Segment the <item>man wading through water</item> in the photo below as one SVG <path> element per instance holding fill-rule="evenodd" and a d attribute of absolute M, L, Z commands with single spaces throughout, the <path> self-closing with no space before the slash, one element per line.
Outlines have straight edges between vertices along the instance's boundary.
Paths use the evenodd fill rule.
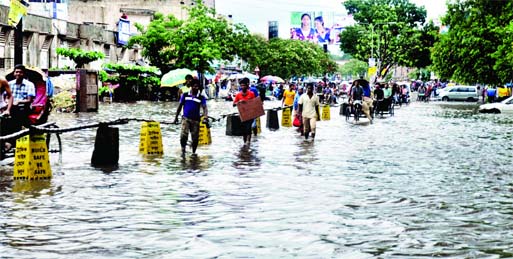
<path fill-rule="evenodd" d="M 234 99 L 233 104 L 234 108 L 239 102 L 241 103 L 251 99 L 255 98 L 255 94 L 250 90 L 249 89 L 249 79 L 247 78 L 242 78 L 239 83 L 241 87 L 242 90 L 238 93 L 237 94 Z M 251 130 L 254 119 L 253 119 L 242 122 L 242 131 L 244 144 L 249 145 L 251 141 Z"/>
<path fill-rule="evenodd" d="M 312 133 L 312 139 L 316 138 L 315 137 L 316 131 L 316 124 L 317 118 L 320 118 L 319 109 L 319 100 L 317 95 L 313 93 L 313 85 L 309 84 L 307 87 L 307 92 L 302 95 L 299 100 L 299 113 L 302 114 L 303 120 L 304 133 L 305 139 L 308 139 L 310 131 Z"/>
<path fill-rule="evenodd" d="M 179 115 L 183 106 L 184 112 L 182 118 L 182 122 L 180 142 L 182 150 L 182 154 L 184 155 L 186 151 L 186 146 L 188 138 L 189 131 L 192 139 L 192 148 L 193 154 L 195 154 L 199 141 L 199 123 L 201 118 L 200 111 L 200 107 L 204 108 L 203 109 L 204 123 L 208 123 L 207 118 L 208 114 L 205 96 L 201 95 L 200 86 L 200 82 L 196 79 L 192 79 L 191 84 L 191 88 L 190 92 L 182 94 L 180 98 L 180 102 L 177 110 L 174 123 L 177 124 Z"/>

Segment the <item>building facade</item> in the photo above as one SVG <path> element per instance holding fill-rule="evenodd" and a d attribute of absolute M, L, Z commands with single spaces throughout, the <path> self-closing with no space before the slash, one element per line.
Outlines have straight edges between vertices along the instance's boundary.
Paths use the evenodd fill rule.
<path fill-rule="evenodd" d="M 103 63 L 132 63 L 141 59 L 140 49 L 130 49 L 118 44 L 118 37 L 117 24 L 123 15 L 131 24 L 130 31 L 132 35 L 137 33 L 133 24 L 138 23 L 148 26 L 154 13 L 159 12 L 166 14 L 171 14 L 178 18 L 186 19 L 187 11 L 181 7 L 194 6 L 195 1 L 187 0 L 134 0 L 130 1 L 110 0 L 29 0 L 28 14 L 23 19 L 22 26 L 23 48 L 23 63 L 28 66 L 33 66 L 43 68 L 56 68 L 73 67 L 74 63 L 68 58 L 56 55 L 56 49 L 60 47 L 78 48 L 89 51 L 91 50 L 103 52 L 106 56 L 104 60 L 95 61 L 89 64 L 89 68 L 100 69 Z M 9 1 L 0 0 L 0 70 L 6 70 L 14 67 L 15 44 L 14 40 L 15 28 L 8 25 Z M 215 8 L 215 0 L 202 1 L 207 6 Z"/>

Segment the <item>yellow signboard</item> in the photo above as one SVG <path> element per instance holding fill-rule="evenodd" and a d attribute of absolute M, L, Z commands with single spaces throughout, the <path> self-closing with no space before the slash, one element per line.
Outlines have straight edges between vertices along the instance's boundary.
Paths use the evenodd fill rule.
<path fill-rule="evenodd" d="M 377 67 L 373 66 L 374 67 L 369 67 L 368 70 L 368 76 L 371 77 L 375 75 L 377 71 Z"/>
<path fill-rule="evenodd" d="M 27 6 L 22 3 L 18 0 L 11 0 L 10 8 L 8 18 L 8 24 L 11 26 L 16 27 L 19 22 L 23 16 L 27 15 Z"/>
<path fill-rule="evenodd" d="M 322 109 L 322 120 L 330 120 L 330 105 L 324 105 Z"/>
<path fill-rule="evenodd" d="M 25 136 L 17 140 L 15 157 L 14 174 L 14 180 L 35 180 L 48 179 L 52 177 L 52 174 L 50 166 L 48 152 L 46 144 L 46 139 L 44 134 L 39 134 L 35 135 Z"/>
<path fill-rule="evenodd" d="M 139 149 L 140 153 L 148 155 L 163 155 L 163 148 L 161 130 L 159 122 L 143 122 L 141 126 L 140 137 L 140 142 Z"/>
<path fill-rule="evenodd" d="M 204 117 L 202 117 L 199 124 L 199 139 L 198 144 L 201 145 L 209 145 L 212 143 L 211 132 L 209 127 L 207 127 L 207 124 L 203 123 L 203 121 Z"/>

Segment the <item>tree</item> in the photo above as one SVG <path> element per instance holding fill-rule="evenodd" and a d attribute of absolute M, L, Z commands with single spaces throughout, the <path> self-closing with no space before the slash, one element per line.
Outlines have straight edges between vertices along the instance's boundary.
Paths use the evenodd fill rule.
<path fill-rule="evenodd" d="M 352 77 L 356 78 L 361 75 L 363 75 L 367 72 L 368 64 L 365 62 L 355 59 L 351 59 L 346 63 L 342 66 L 340 67 L 339 71 L 341 75 L 341 76 L 348 77 Z"/>
<path fill-rule="evenodd" d="M 291 78 L 292 76 L 319 75 L 323 76 L 327 73 L 335 72 L 337 69 L 337 65 L 331 58 L 319 45 L 310 42 L 297 40 L 273 38 L 267 45 L 262 45 L 261 47 L 267 46 L 258 52 L 261 57 L 259 66 L 262 75 L 271 74 L 279 76 L 283 78 Z"/>
<path fill-rule="evenodd" d="M 212 72 L 211 63 L 215 60 L 232 60 L 238 52 L 246 51 L 250 46 L 242 41 L 248 38 L 249 33 L 245 26 L 239 24 L 233 25 L 228 22 L 224 17 L 216 16 L 214 9 L 206 7 L 200 0 L 197 0 L 195 5 L 189 9 L 189 15 L 186 21 L 181 21 L 171 15 L 166 17 L 161 14 L 156 14 L 153 20 L 146 29 L 139 25 L 136 26 L 142 35 L 134 36 L 130 41 L 130 45 L 139 44 L 144 48 L 142 55 L 150 60 L 151 64 L 161 69 L 162 74 L 176 68 L 187 68 L 195 70 L 201 74 L 207 71 Z"/>
<path fill-rule="evenodd" d="M 513 35 L 510 34 L 512 27 L 510 23 L 513 7 L 511 1 L 462 0 L 456 0 L 448 4 L 448 14 L 441 21 L 450 28 L 447 33 L 441 35 L 440 40 L 433 48 L 432 56 L 434 69 L 441 77 L 455 80 L 462 83 L 476 83 L 499 84 L 511 80 L 512 59 L 513 55 L 511 54 L 513 39 Z"/>
<path fill-rule="evenodd" d="M 57 48 L 56 51 L 57 54 L 60 55 L 67 57 L 73 60 L 76 64 L 76 68 L 84 68 L 85 65 L 96 60 L 105 58 L 105 57 L 104 53 L 96 51 L 85 51 L 80 49 L 74 48 Z"/>
<path fill-rule="evenodd" d="M 160 13 L 156 13 L 153 17 L 152 21 L 146 29 L 141 25 L 136 23 L 135 25 L 137 29 L 141 34 L 140 35 L 132 36 L 129 42 L 129 47 L 133 47 L 135 44 L 139 44 L 143 49 L 141 54 L 154 66 L 158 67 L 161 71 L 164 74 L 171 70 L 175 67 L 173 63 L 178 57 L 174 50 L 172 39 L 178 36 L 178 29 L 182 26 L 183 22 L 175 18 L 173 15 L 165 16 Z"/>
<path fill-rule="evenodd" d="M 384 77 L 393 65 L 398 65 L 424 67 L 430 64 L 429 48 L 433 45 L 436 38 L 433 32 L 438 30 L 431 22 L 425 25 L 426 11 L 423 7 L 418 7 L 407 0 L 348 0 L 343 3 L 349 14 L 353 15 L 357 25 L 349 27 L 341 33 L 341 49 L 345 52 L 350 54 L 355 58 L 364 61 L 372 57 L 376 59 L 377 71 L 382 71 L 380 76 Z"/>

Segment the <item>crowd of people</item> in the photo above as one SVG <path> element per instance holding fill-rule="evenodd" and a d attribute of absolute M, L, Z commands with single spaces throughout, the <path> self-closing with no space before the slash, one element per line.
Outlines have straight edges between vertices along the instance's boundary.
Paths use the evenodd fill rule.
<path fill-rule="evenodd" d="M 279 101 L 284 109 L 291 109 L 294 125 L 305 139 L 315 139 L 316 133 L 316 122 L 320 119 L 319 108 L 322 104 L 336 104 L 347 105 L 351 107 L 360 107 L 362 113 L 372 123 L 374 118 L 373 114 L 389 110 L 391 106 L 409 103 L 411 92 L 417 92 L 418 101 L 426 101 L 438 95 L 439 90 L 444 88 L 448 84 L 437 81 L 423 82 L 419 81 L 403 82 L 379 82 L 372 85 L 366 80 L 362 78 L 353 81 L 349 84 L 341 83 L 326 83 L 322 81 L 315 83 L 271 83 L 267 84 L 252 82 L 246 77 L 237 82 L 238 87 L 230 87 L 234 92 L 226 97 L 235 106 L 254 98 L 261 98 L 262 102 L 271 98 Z M 181 91 L 180 101 L 175 118 L 176 123 L 183 107 L 181 140 L 182 152 L 184 153 L 189 134 L 192 138 L 192 152 L 195 153 L 198 143 L 200 119 L 207 117 L 207 102 L 208 96 L 198 80 L 189 76 L 187 80 L 185 90 Z M 243 142 L 248 146 L 251 142 L 251 136 L 256 133 L 256 122 L 253 118 L 242 122 L 242 128 Z M 499 91 L 494 87 L 480 88 L 484 100 L 495 101 Z M 224 86 L 209 86 L 218 89 Z M 219 96 L 216 90 L 215 97 Z"/>

